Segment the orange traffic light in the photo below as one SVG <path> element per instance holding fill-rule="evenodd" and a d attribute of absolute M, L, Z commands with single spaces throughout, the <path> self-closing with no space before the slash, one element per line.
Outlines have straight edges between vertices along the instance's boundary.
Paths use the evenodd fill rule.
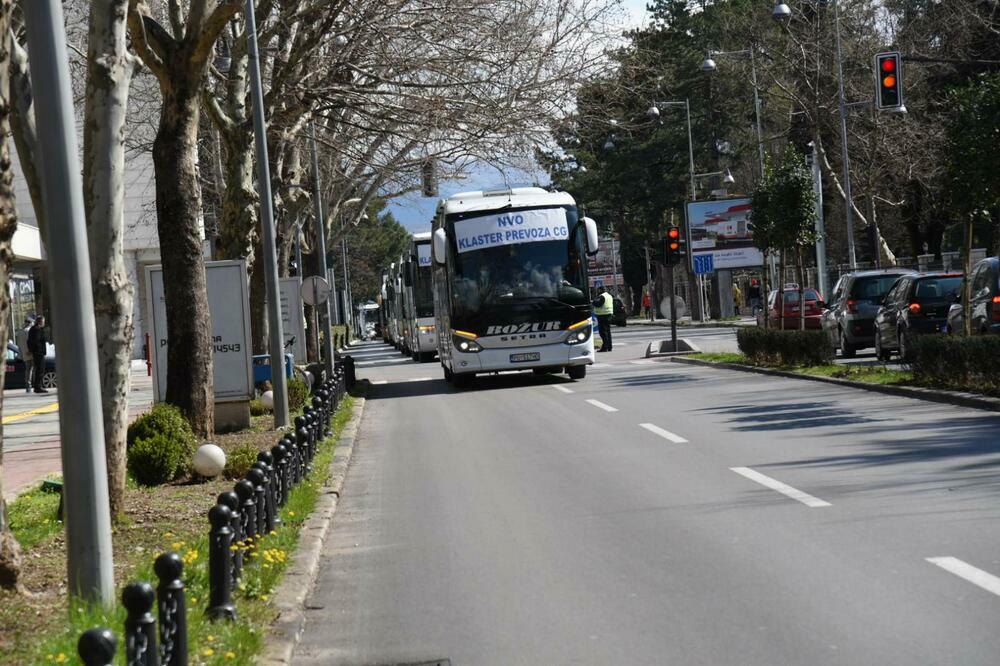
<path fill-rule="evenodd" d="M 678 264 L 685 255 L 684 247 L 685 242 L 682 236 L 681 231 L 678 227 L 672 226 L 667 229 L 663 243 L 663 247 L 664 263 L 668 265 Z"/>
<path fill-rule="evenodd" d="M 878 73 L 876 91 L 876 107 L 881 110 L 893 110 L 900 109 L 904 106 L 903 101 L 902 86 L 901 57 L 898 52 L 879 53 L 875 57 L 876 69 Z"/>

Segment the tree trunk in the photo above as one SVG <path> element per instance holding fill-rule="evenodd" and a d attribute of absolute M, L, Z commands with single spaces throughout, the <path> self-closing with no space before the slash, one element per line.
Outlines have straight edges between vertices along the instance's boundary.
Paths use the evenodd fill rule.
<path fill-rule="evenodd" d="M 124 207 L 124 131 L 132 66 L 126 48 L 126 17 L 129 0 L 93 0 L 91 6 L 84 130 L 84 195 L 91 267 L 103 412 L 110 509 L 112 517 L 119 516 L 123 508 L 126 474 L 126 439 L 130 382 L 130 364 L 133 340 L 133 286 L 125 266 L 123 254 Z"/>
<path fill-rule="evenodd" d="M 180 408 L 199 437 L 210 437 L 214 430 L 214 397 L 212 357 L 212 330 L 207 297 L 207 286 L 203 255 L 203 239 L 200 225 L 201 201 L 197 169 L 197 142 L 199 119 L 199 91 L 186 89 L 187 81 L 176 87 L 160 83 L 163 100 L 160 121 L 153 148 L 156 188 L 157 221 L 163 270 L 168 340 L 168 366 L 166 401 Z"/>
<path fill-rule="evenodd" d="M 252 272 L 255 265 L 255 247 L 259 236 L 257 229 L 259 197 L 254 186 L 253 134 L 238 128 L 233 131 L 225 133 L 226 159 L 225 167 L 226 175 L 225 179 L 226 187 L 223 193 L 223 207 L 219 227 L 220 231 L 218 244 L 220 256 L 230 259 L 246 259 L 248 272 Z"/>
<path fill-rule="evenodd" d="M 25 179 L 43 244 L 47 235 L 40 180 L 35 162 L 39 154 L 33 102 L 34 100 L 28 68 L 28 57 L 25 49 L 12 40 L 10 44 L 10 93 L 11 107 L 9 119 L 22 173 Z"/>
<path fill-rule="evenodd" d="M 0 288 L 0 339 L 7 339 L 10 319 L 10 293 L 8 288 L 13 257 L 12 238 L 17 226 L 13 184 L 12 167 L 7 140 L 10 129 L 10 116 L 11 108 L 9 68 L 11 42 L 10 38 L 11 0 L 0 0 Z M 2 485 L 3 432 L 0 424 L 0 588 L 14 588 L 18 586 L 22 560 L 21 549 L 10 529 Z M 0 384 L 6 368 L 5 364 L 0 369 Z M 0 412 L 3 405 L 3 391 L 0 391 Z"/>
<path fill-rule="evenodd" d="M 266 303 L 266 283 L 262 257 L 263 253 L 262 243 L 259 239 L 255 245 L 252 264 L 258 268 L 250 272 L 249 292 L 252 348 L 254 354 L 267 354 L 269 350 L 268 345 L 268 327 Z"/>

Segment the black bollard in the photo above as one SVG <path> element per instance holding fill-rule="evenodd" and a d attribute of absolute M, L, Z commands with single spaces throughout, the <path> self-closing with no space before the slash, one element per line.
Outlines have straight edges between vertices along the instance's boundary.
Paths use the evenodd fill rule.
<path fill-rule="evenodd" d="M 249 539 L 255 535 L 256 531 L 256 510 L 254 486 L 250 481 L 243 479 L 235 484 L 234 489 L 240 500 L 241 512 L 241 523 L 240 540 L 247 543 Z"/>
<path fill-rule="evenodd" d="M 267 474 L 266 497 L 269 520 L 269 527 L 268 532 L 273 531 L 281 522 L 278 513 L 277 489 L 279 484 L 276 477 L 276 473 L 273 456 L 270 451 L 263 451 L 258 453 L 258 461 L 264 463 L 266 467 L 265 472 Z"/>
<path fill-rule="evenodd" d="M 256 521 L 254 527 L 255 534 L 266 534 L 265 528 L 267 520 L 266 511 L 265 489 L 264 485 L 265 481 L 265 474 L 258 467 L 253 467 L 248 471 L 246 478 L 254 485 L 254 497 Z"/>
<path fill-rule="evenodd" d="M 117 648 L 117 640 L 113 632 L 106 628 L 93 628 L 84 632 L 78 640 L 77 649 L 79 655 L 85 666 L 112 666 Z"/>
<path fill-rule="evenodd" d="M 287 498 L 285 484 L 285 459 L 287 451 L 284 445 L 284 438 L 271 448 L 271 454 L 274 461 L 274 478 L 276 482 L 275 487 L 277 506 L 284 506 Z"/>
<path fill-rule="evenodd" d="M 125 628 L 126 660 L 128 664 L 138 666 L 158 666 L 159 662 L 157 647 L 157 635 L 156 621 L 151 612 L 155 601 L 155 593 L 150 583 L 140 582 L 126 585 L 122 593 L 122 602 L 127 612 Z"/>
<path fill-rule="evenodd" d="M 293 479 L 294 474 L 293 469 L 294 459 L 295 461 L 296 435 L 291 432 L 287 432 L 283 438 L 283 445 L 286 451 L 285 457 L 283 461 L 284 465 L 283 475 L 283 483 L 286 503 L 294 484 Z"/>
<path fill-rule="evenodd" d="M 347 391 L 353 389 L 356 382 L 355 362 L 352 356 L 348 355 L 343 358 L 344 378 L 344 386 Z"/>
<path fill-rule="evenodd" d="M 293 473 L 296 475 L 296 482 L 301 479 L 304 474 L 305 464 L 305 459 L 308 453 L 311 438 L 310 425 L 308 419 L 306 425 L 297 431 L 296 446 L 299 453 L 296 463 L 296 468 Z"/>
<path fill-rule="evenodd" d="M 236 610 L 231 600 L 230 547 L 232 543 L 232 531 L 230 527 L 231 513 L 227 506 L 217 503 L 208 513 L 211 526 L 209 552 L 209 575 L 210 593 L 209 606 L 206 611 L 207 616 L 213 620 L 225 619 L 232 620 L 236 615 Z"/>
<path fill-rule="evenodd" d="M 188 666 L 187 643 L 186 607 L 184 585 L 182 581 L 183 561 L 178 554 L 171 552 L 162 554 L 154 562 L 154 570 L 159 582 L 157 588 L 157 600 L 161 665 L 166 666 Z"/>
<path fill-rule="evenodd" d="M 237 546 L 243 537 L 243 529 L 241 503 L 237 494 L 231 490 L 220 494 L 217 499 L 217 503 L 227 506 L 230 510 L 231 514 L 230 526 L 233 533 L 231 542 L 238 547 L 231 549 L 232 554 L 231 573 L 232 585 L 234 590 L 241 575 L 243 560 L 243 550 Z"/>
<path fill-rule="evenodd" d="M 274 513 L 276 509 L 273 501 L 272 492 L 272 471 L 270 466 L 266 462 L 259 460 L 254 464 L 254 468 L 260 470 L 264 476 L 264 480 L 262 486 L 264 491 L 263 500 L 264 511 L 263 512 L 263 521 L 259 521 L 261 525 L 261 530 L 264 535 L 269 534 L 274 530 L 275 522 L 275 517 Z"/>

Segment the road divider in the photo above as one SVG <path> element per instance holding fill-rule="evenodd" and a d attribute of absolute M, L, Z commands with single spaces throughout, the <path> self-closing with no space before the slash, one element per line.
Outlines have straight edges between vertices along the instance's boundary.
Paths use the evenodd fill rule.
<path fill-rule="evenodd" d="M 1000 578 L 954 557 L 945 556 L 924 558 L 929 562 L 995 595 L 1000 596 Z"/>
<path fill-rule="evenodd" d="M 750 468 L 744 467 L 732 467 L 732 471 L 773 490 L 774 490 L 811 508 L 818 508 L 831 506 L 830 503 L 808 494 L 777 480 L 760 473 Z"/>
<path fill-rule="evenodd" d="M 640 423 L 640 427 L 669 441 L 680 444 L 684 443 L 688 443 L 688 440 L 684 438 L 651 423 Z"/>
<path fill-rule="evenodd" d="M 607 412 L 617 412 L 618 409 L 604 403 L 600 401 L 593 399 L 587 399 L 586 402 L 594 406 Z"/>

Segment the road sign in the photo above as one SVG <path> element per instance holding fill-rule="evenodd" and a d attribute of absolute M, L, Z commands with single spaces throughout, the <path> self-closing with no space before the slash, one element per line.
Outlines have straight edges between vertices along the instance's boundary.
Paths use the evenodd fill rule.
<path fill-rule="evenodd" d="M 711 274 L 714 270 L 714 258 L 712 254 L 708 253 L 704 254 L 698 254 L 693 257 L 693 265 L 694 273 L 698 275 Z"/>
<path fill-rule="evenodd" d="M 303 279 L 300 289 L 300 293 L 303 300 L 306 304 L 313 305 L 320 305 L 326 302 L 329 297 L 331 290 L 328 282 L 323 278 L 319 276 L 310 276 Z"/>

